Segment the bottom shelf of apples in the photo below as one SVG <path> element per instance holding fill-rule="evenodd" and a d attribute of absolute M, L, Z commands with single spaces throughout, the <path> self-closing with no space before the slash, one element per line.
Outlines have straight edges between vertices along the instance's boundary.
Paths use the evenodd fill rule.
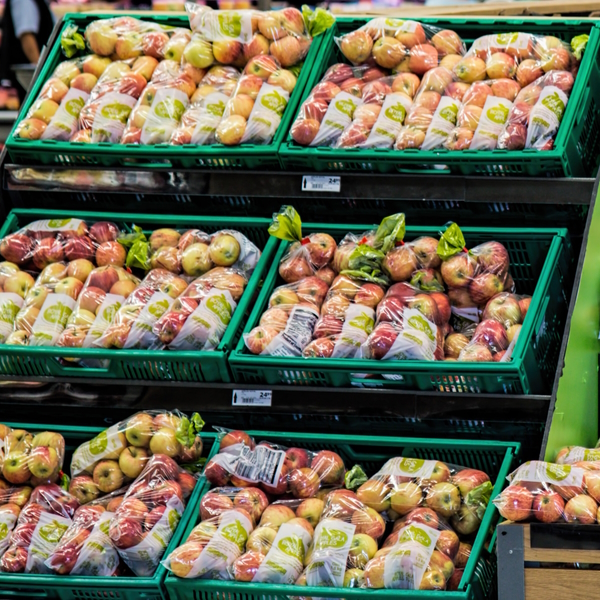
<path fill-rule="evenodd" d="M 257 442 L 245 432 L 232 431 L 221 440 L 219 451 L 207 464 L 204 475 L 216 486 L 204 492 L 196 519 L 189 522 L 181 544 L 163 563 L 171 572 L 165 581 L 171 598 L 206 597 L 222 597 L 224 590 L 250 598 L 267 596 L 306 597 L 308 593 L 319 596 L 360 595 L 365 588 L 392 589 L 431 590 L 466 590 L 480 574 L 474 574 L 496 513 L 489 499 L 500 491 L 518 445 L 465 442 L 438 441 L 331 435 L 324 441 L 316 435 L 260 433 L 267 441 Z M 453 456 L 475 466 L 490 465 L 495 486 L 486 472 L 434 459 Z M 356 460 L 368 471 L 369 479 L 359 465 L 347 470 Z M 485 591 L 492 581 L 482 581 L 479 586 Z M 279 442 L 301 446 L 288 448 Z"/>
<path fill-rule="evenodd" d="M 160 564 L 163 555 L 174 547 L 177 528 L 187 522 L 205 484 L 204 479 L 195 474 L 200 468 L 202 453 L 206 456 L 212 445 L 214 434 L 198 434 L 203 424 L 197 413 L 190 417 L 176 410 L 138 412 L 129 419 L 102 431 L 94 428 L 60 427 L 59 432 L 45 431 L 37 425 L 14 428 L 0 424 L 0 578 L 0 597 L 8 589 L 27 597 L 34 590 L 44 589 L 47 598 L 64 598 L 59 588 L 72 588 L 83 595 L 82 578 L 93 577 L 92 587 L 107 594 L 131 581 L 139 582 L 141 593 L 127 598 L 143 598 L 147 592 L 159 593 L 164 571 Z M 71 480 L 62 471 L 67 458 L 71 461 Z M 75 576 L 74 584 L 67 583 L 66 575 Z"/>

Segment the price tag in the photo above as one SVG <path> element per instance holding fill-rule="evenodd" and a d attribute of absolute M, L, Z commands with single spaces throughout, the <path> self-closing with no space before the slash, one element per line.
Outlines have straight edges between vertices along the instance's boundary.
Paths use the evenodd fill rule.
<path fill-rule="evenodd" d="M 333 192 L 340 192 L 341 186 L 341 176 L 312 176 L 304 175 L 302 182 L 302 191 Z"/>
<path fill-rule="evenodd" d="M 272 390 L 234 390 L 232 398 L 232 406 L 271 406 L 272 402 Z"/>

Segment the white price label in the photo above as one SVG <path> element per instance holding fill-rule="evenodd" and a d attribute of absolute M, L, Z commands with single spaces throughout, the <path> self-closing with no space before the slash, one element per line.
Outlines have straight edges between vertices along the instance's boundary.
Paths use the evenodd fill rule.
<path fill-rule="evenodd" d="M 313 191 L 336 192 L 340 192 L 341 186 L 341 176 L 312 176 L 304 175 L 302 183 L 302 191 Z"/>
<path fill-rule="evenodd" d="M 232 406 L 272 406 L 272 390 L 234 390 L 232 398 Z"/>

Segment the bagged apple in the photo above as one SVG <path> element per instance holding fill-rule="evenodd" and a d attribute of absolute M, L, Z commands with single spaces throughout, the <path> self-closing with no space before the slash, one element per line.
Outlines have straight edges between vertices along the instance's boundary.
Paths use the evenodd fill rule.
<path fill-rule="evenodd" d="M 9 546 L 12 532 L 16 524 L 21 511 L 28 501 L 31 495 L 32 488 L 27 485 L 22 487 L 3 487 L 0 491 L 0 556 L 2 556 Z"/>
<path fill-rule="evenodd" d="M 179 467 L 173 459 L 163 454 L 155 454 L 146 464 L 142 472 L 128 490 L 123 501 L 116 510 L 109 527 L 109 537 L 117 549 L 122 559 L 137 576 L 152 576 L 161 560 L 165 550 L 176 530 L 185 508 L 185 501 L 182 487 L 179 481 L 182 474 L 189 475 L 186 471 Z"/>
<path fill-rule="evenodd" d="M 216 142 L 215 133 L 225 111 L 226 105 L 235 88 L 240 75 L 239 71 L 235 67 L 223 66 L 214 66 L 203 76 L 190 100 L 190 104 L 184 113 L 178 126 L 171 136 L 170 143 L 178 145 L 190 144 L 199 145 L 212 144 Z"/>
<path fill-rule="evenodd" d="M 115 314 L 129 295 L 133 292 L 140 283 L 139 279 L 122 268 L 117 266 L 108 265 L 91 270 L 80 293 L 75 307 L 67 322 L 64 330 L 56 342 L 57 346 L 84 348 L 92 347 L 97 339 L 101 337 L 112 321 Z"/>
<path fill-rule="evenodd" d="M 99 339 L 95 340 L 94 345 L 106 348 L 125 348 L 158 349 L 163 346 L 151 329 L 158 320 L 170 307 L 178 296 L 188 287 L 185 280 L 164 269 L 152 269 L 146 276 L 140 285 L 128 297 L 115 314 L 110 324 Z"/>
<path fill-rule="evenodd" d="M 62 537 L 71 525 L 73 516 L 79 505 L 76 499 L 67 492 L 55 484 L 38 486 L 31 494 L 30 501 L 20 512 L 16 526 L 11 535 L 9 547 L 0 559 L 0 571 L 11 573 L 51 573 L 50 569 L 44 564 L 60 541 Z"/>
<path fill-rule="evenodd" d="M 71 480 L 69 488 L 70 493 L 76 497 L 82 505 L 98 499 L 101 495 L 117 491 L 127 482 L 139 477 L 151 456 L 158 454 L 165 455 L 181 463 L 197 464 L 202 454 L 203 444 L 199 434 L 204 424 L 199 414 L 194 412 L 191 418 L 177 410 L 169 411 L 157 411 L 137 412 L 126 421 L 119 422 L 78 447 L 73 454 L 71 465 Z M 195 479 L 187 473 L 179 472 L 178 481 L 185 499 L 190 495 L 195 484 Z"/>
<path fill-rule="evenodd" d="M 168 143 L 179 124 L 182 117 L 196 88 L 196 83 L 193 77 L 183 70 L 178 64 L 174 63 L 175 70 L 167 69 L 162 70 L 160 64 L 154 71 L 151 82 L 147 84 L 140 96 L 127 121 L 127 125 L 121 139 L 121 143 L 149 145 Z"/>
<path fill-rule="evenodd" d="M 218 517 L 202 523 L 191 532 L 188 541 L 171 553 L 163 563 L 165 567 L 178 577 L 189 578 L 221 579 L 229 580 L 231 576 L 228 569 L 233 562 L 241 556 L 244 551 L 248 537 L 254 528 L 254 524 L 251 516 L 244 508 L 225 510 Z M 214 527 L 218 522 L 217 530 L 213 531 Z"/>
<path fill-rule="evenodd" d="M 373 19 L 358 29 L 335 39 L 343 54 L 351 63 L 358 65 L 366 62 L 371 58 L 382 68 L 415 73 L 421 75 L 434 68 L 442 61 L 443 66 L 453 66 L 466 51 L 464 43 L 454 31 L 441 29 L 409 20 L 381 17 Z"/>
<path fill-rule="evenodd" d="M 116 225 L 106 222 L 99 222 L 89 227 L 82 219 L 56 219 L 34 221 L 17 231 L 6 236 L 0 242 L 0 253 L 6 260 L 19 266 L 26 266 L 39 272 L 51 263 L 83 259 L 96 262 L 97 266 L 108 264 L 124 264 L 125 256 L 115 243 L 119 231 Z M 75 276 L 83 277 L 82 283 L 85 279 L 78 271 Z M 79 266 L 78 262 L 71 270 Z"/>
<path fill-rule="evenodd" d="M 247 284 L 247 279 L 243 272 L 232 268 L 216 267 L 192 282 L 164 315 L 153 325 L 153 331 L 161 342 L 173 349 L 190 350 L 214 350 L 219 344 Z"/>
<path fill-rule="evenodd" d="M 91 571 L 97 570 L 97 575 L 110 576 L 114 575 L 119 565 L 119 556 L 108 537 L 109 520 L 115 515 L 113 511 L 122 502 L 126 489 L 121 489 L 100 500 L 96 500 L 84 506 L 80 506 L 76 510 L 70 525 L 46 561 L 45 566 L 59 575 L 76 574 L 87 574 Z M 102 536 L 108 538 L 108 547 L 105 541 Z M 102 558 L 101 564 L 97 558 Z"/>
<path fill-rule="evenodd" d="M 560 449 L 556 456 L 556 463 L 569 465 L 584 462 L 595 462 L 600 461 L 600 450 L 597 448 L 586 448 L 578 446 L 568 446 Z"/>
<path fill-rule="evenodd" d="M 61 434 L 52 432 L 43 432 L 33 435 L 22 429 L 8 431 L 2 441 L 2 450 L 4 457 L 2 461 L 2 477 L 11 484 L 21 486 L 26 484 L 32 487 L 47 483 L 54 483 L 58 480 L 63 464 L 65 448 L 64 438 Z"/>
<path fill-rule="evenodd" d="M 12 263 L 6 262 L 0 263 L 0 291 L 0 310 L 0 344 L 4 344 L 14 329 L 15 319 L 23 305 L 25 296 L 34 285 L 35 281 L 29 273 L 20 270 L 18 266 Z"/>
<path fill-rule="evenodd" d="M 340 274 L 333 282 L 321 308 L 321 315 L 315 326 L 313 333 L 314 340 L 304 348 L 302 355 L 306 357 L 314 357 L 353 358 L 360 347 L 364 343 L 371 332 L 375 321 L 375 309 L 384 295 L 383 287 L 373 283 L 357 281 Z"/>
<path fill-rule="evenodd" d="M 296 83 L 296 77 L 291 71 L 281 68 L 281 64 L 272 56 L 259 55 L 250 59 L 243 72 L 231 97 L 226 105 L 223 117 L 216 130 L 216 140 L 225 145 L 237 145 L 241 143 L 269 144 L 274 136 Z M 289 41 L 296 41 L 291 36 Z"/>
<path fill-rule="evenodd" d="M 289 491 L 294 498 L 303 499 L 312 498 L 321 487 L 338 487 L 344 484 L 345 466 L 341 457 L 335 452 L 324 450 L 315 453 L 301 448 L 289 448 L 267 442 L 262 442 L 255 446 L 254 441 L 244 431 L 234 431 L 221 429 L 220 452 L 206 464 L 204 474 L 210 483 L 221 486 L 230 484 L 243 486 L 245 482 L 259 484 L 264 491 L 273 495 L 281 495 Z"/>
<path fill-rule="evenodd" d="M 573 59 L 569 45 L 552 36 L 535 36 L 531 34 L 519 32 L 485 35 L 475 40 L 466 55 L 454 68 L 454 73 L 459 80 L 469 83 L 485 79 L 515 78 L 523 88 L 550 70 L 568 70 Z"/>
<path fill-rule="evenodd" d="M 595 462 L 584 462 L 577 465 L 557 464 L 539 461 L 529 461 L 520 466 L 507 477 L 510 483 L 493 501 L 502 516 L 510 521 L 522 521 L 533 519 L 548 523 L 561 521 L 594 524 L 597 520 L 598 503 L 600 500 L 600 475 Z"/>

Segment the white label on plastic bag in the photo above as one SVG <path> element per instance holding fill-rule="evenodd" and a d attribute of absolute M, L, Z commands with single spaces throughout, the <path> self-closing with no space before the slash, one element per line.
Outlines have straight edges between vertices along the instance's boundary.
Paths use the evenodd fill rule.
<path fill-rule="evenodd" d="M 584 461 L 595 462 L 600 461 L 600 449 L 596 448 L 592 449 L 581 447 L 571 447 L 564 456 L 557 458 L 557 463 L 562 464 L 571 464 Z"/>
<path fill-rule="evenodd" d="M 98 109 L 92 127 L 92 143 L 107 142 L 116 143 L 120 141 L 123 132 L 132 109 L 136 105 L 136 100 L 129 95 L 115 92 L 112 92 L 105 95 L 100 99 Z"/>
<path fill-rule="evenodd" d="M 198 119 L 193 131 L 191 139 L 192 144 L 202 145 L 214 142 L 216 129 L 222 119 L 229 97 L 221 92 L 213 92 L 204 98 L 201 107 L 191 109 L 198 112 Z"/>
<path fill-rule="evenodd" d="M 0 515 L 0 556 L 6 551 L 10 543 L 11 533 L 17 521 L 17 517 L 11 512 L 2 512 Z"/>
<path fill-rule="evenodd" d="M 561 465 L 540 461 L 529 461 L 520 466 L 519 468 L 508 476 L 509 481 L 514 483 L 521 482 L 549 483 L 564 486 L 582 487 L 585 470 L 581 468 L 568 465 Z"/>
<path fill-rule="evenodd" d="M 477 307 L 470 307 L 460 308 L 452 306 L 451 309 L 451 313 L 457 317 L 465 319 L 471 321 L 475 323 L 479 323 L 479 312 Z"/>
<path fill-rule="evenodd" d="M 412 100 L 402 93 L 394 93 L 387 96 L 377 119 L 366 141 L 361 147 L 369 148 L 374 147 L 383 148 L 392 146 L 404 122 L 407 113 L 412 104 Z"/>
<path fill-rule="evenodd" d="M 169 345 L 169 348 L 187 350 L 213 350 L 218 346 L 237 305 L 228 290 L 221 290 L 214 288 L 209 291 L 196 308 L 188 317 L 179 333 Z"/>
<path fill-rule="evenodd" d="M 77 231 L 83 223 L 82 219 L 68 218 L 55 218 L 57 219 L 39 220 L 31 223 L 27 226 L 27 230 L 36 232 L 38 231 L 43 232 L 47 232 L 49 231 L 57 233 L 63 231 Z"/>
<path fill-rule="evenodd" d="M 492 48 L 499 48 L 503 50 L 509 48 L 517 50 L 523 50 L 527 48 L 530 42 L 531 38 L 530 34 L 514 32 L 502 33 L 494 35 L 487 35 L 479 38 L 474 41 L 468 54 L 472 54 L 477 50 L 486 50 L 491 51 Z"/>
<path fill-rule="evenodd" d="M 69 575 L 96 576 L 113 576 L 115 573 L 119 564 L 119 555 L 109 536 L 109 527 L 111 519 L 116 515 L 112 512 L 103 512 L 94 526 L 93 530 L 82 546 L 76 563 Z"/>
<path fill-rule="evenodd" d="M 319 131 L 309 146 L 330 146 L 334 144 L 346 128 L 352 121 L 355 110 L 364 103 L 361 99 L 346 92 L 339 92 L 331 102 L 323 118 Z"/>
<path fill-rule="evenodd" d="M 403 329 L 398 335 L 387 354 L 383 358 L 383 360 L 426 360 L 433 361 L 437 343 L 437 331 L 438 327 L 424 316 L 418 309 L 410 309 L 406 308 L 403 312 Z"/>
<path fill-rule="evenodd" d="M 116 424 L 98 434 L 95 438 L 80 445 L 74 452 L 71 463 L 71 475 L 75 476 L 84 471 L 90 470 L 93 465 L 97 462 L 110 454 L 117 455 L 128 445 L 127 441 L 123 442 L 120 433 L 120 424 Z"/>
<path fill-rule="evenodd" d="M 278 584 L 294 584 L 302 572 L 304 559 L 311 542 L 311 536 L 305 528 L 299 525 L 284 523 L 279 529 L 270 549 L 251 582 L 266 582 Z"/>
<path fill-rule="evenodd" d="M 189 102 L 188 95 L 176 88 L 166 88 L 158 90 L 151 105 L 148 115 L 143 126 L 140 140 L 142 144 L 148 145 L 152 144 L 167 143 L 180 121 Z"/>
<path fill-rule="evenodd" d="M 399 532 L 398 541 L 385 558 L 384 569 L 384 587 L 388 589 L 419 589 L 424 574 L 428 567 L 432 555 L 441 532 L 425 525 L 415 523 L 404 527 Z"/>
<path fill-rule="evenodd" d="M 332 355 L 332 358 L 353 358 L 362 344 L 366 341 L 373 328 L 375 320 L 375 312 L 372 308 L 358 304 L 351 304 L 346 311 L 340 337 L 336 341 Z"/>
<path fill-rule="evenodd" d="M 443 96 L 435 112 L 421 148 L 423 150 L 430 150 L 441 147 L 456 125 L 458 113 L 462 106 L 461 102 L 448 96 Z"/>
<path fill-rule="evenodd" d="M 258 445 L 252 451 L 244 442 L 235 447 L 232 453 L 226 453 L 227 470 L 237 477 L 246 481 L 253 482 L 262 482 L 271 486 L 276 485 L 279 481 L 282 469 L 285 459 L 285 451 L 271 448 L 265 445 Z"/>
<path fill-rule="evenodd" d="M 312 548 L 313 548 L 311 560 L 305 571 L 308 586 L 342 587 L 348 555 L 356 526 L 338 519 L 326 518 L 317 525 L 314 535 Z"/>
<path fill-rule="evenodd" d="M 210 42 L 235 40 L 244 43 L 248 43 L 252 37 L 252 11 L 248 10 L 232 11 L 234 10 L 221 10 L 217 11 L 208 11 L 204 13 L 200 26 L 196 31 L 202 34 L 205 39 Z"/>
<path fill-rule="evenodd" d="M 37 318 L 32 328 L 32 334 L 29 342 L 31 346 L 51 346 L 55 345 L 76 305 L 76 300 L 65 294 L 53 293 L 47 296 L 44 302 Z"/>
<path fill-rule="evenodd" d="M 0 344 L 3 344 L 12 331 L 16 317 L 23 304 L 23 299 L 17 293 L 3 292 L 0 295 Z"/>
<path fill-rule="evenodd" d="M 406 477 L 422 479 L 429 479 L 433 473 L 437 461 L 414 458 L 396 457 L 387 461 L 377 473 L 372 478 L 376 478 L 390 475 L 398 477 Z"/>
<path fill-rule="evenodd" d="M 153 575 L 178 525 L 185 506 L 177 496 L 173 495 L 168 501 L 164 512 L 160 519 L 138 545 L 125 549 L 118 549 L 119 554 L 124 561 L 135 574 L 140 577 L 148 577 Z"/>
<path fill-rule="evenodd" d="M 230 268 L 234 268 L 242 270 L 247 278 L 251 275 L 259 261 L 261 256 L 261 252 L 256 245 L 240 232 L 232 230 L 221 230 L 220 234 L 224 233 L 232 236 L 237 240 L 240 247 L 240 253 L 238 259 Z"/>
<path fill-rule="evenodd" d="M 264 355 L 280 355 L 281 349 L 286 347 L 292 351 L 297 350 L 298 354 L 282 354 L 285 355 L 294 355 L 299 356 L 304 348 L 309 344 L 312 339 L 313 331 L 319 316 L 319 311 L 308 306 L 301 306 L 297 305 L 292 308 L 284 331 L 277 335 L 261 354 Z"/>
<path fill-rule="evenodd" d="M 48 559 L 58 544 L 65 533 L 72 523 L 71 519 L 60 516 L 42 512 L 32 536 L 31 543 L 28 550 L 28 556 L 25 568 L 25 573 L 31 573 L 44 574 L 54 572 L 44 564 Z"/>
<path fill-rule="evenodd" d="M 471 150 L 494 150 L 497 145 L 499 136 L 507 120 L 512 104 L 508 99 L 492 96 L 488 96 L 485 103 L 481 116 L 470 146 Z"/>
<path fill-rule="evenodd" d="M 529 116 L 529 120 L 526 144 L 525 148 L 541 147 L 558 129 L 568 102 L 568 98 L 561 89 L 555 86 L 546 86 L 542 91 L 538 100 L 534 107 L 533 107 Z"/>
<path fill-rule="evenodd" d="M 396 33 L 399 32 L 407 32 L 411 33 L 415 31 L 418 24 L 414 21 L 394 18 L 379 17 L 371 20 L 368 23 L 369 30 L 392 32 Z"/>
<path fill-rule="evenodd" d="M 263 83 L 256 99 L 253 107 L 248 119 L 242 142 L 252 142 L 264 144 L 269 143 L 272 139 L 280 123 L 281 118 L 289 100 L 289 93 L 279 86 Z"/>
<path fill-rule="evenodd" d="M 97 311 L 95 320 L 89 329 L 83 343 L 84 348 L 92 347 L 95 341 L 99 339 L 104 333 L 112 321 L 114 317 L 124 301 L 126 297 L 116 294 L 112 294 L 108 293 Z"/>
<path fill-rule="evenodd" d="M 89 98 L 89 94 L 76 88 L 70 88 L 64 97 L 57 111 L 53 116 L 41 137 L 42 140 L 50 139 L 64 141 L 68 140 L 78 127 L 78 121 L 81 110 Z"/>
<path fill-rule="evenodd" d="M 147 348 L 153 345 L 157 338 L 152 329 L 154 325 L 163 314 L 169 310 L 175 299 L 167 294 L 159 291 L 154 293 L 147 302 L 135 321 L 130 331 L 126 341 L 123 347 L 127 349 L 132 348 Z"/>
<path fill-rule="evenodd" d="M 242 513 L 236 510 L 229 510 L 222 513 L 218 529 L 193 565 L 188 577 L 192 578 L 221 579 L 228 579 L 227 568 L 237 558 L 241 555 L 244 550 L 248 538 L 253 529 L 251 521 Z"/>

